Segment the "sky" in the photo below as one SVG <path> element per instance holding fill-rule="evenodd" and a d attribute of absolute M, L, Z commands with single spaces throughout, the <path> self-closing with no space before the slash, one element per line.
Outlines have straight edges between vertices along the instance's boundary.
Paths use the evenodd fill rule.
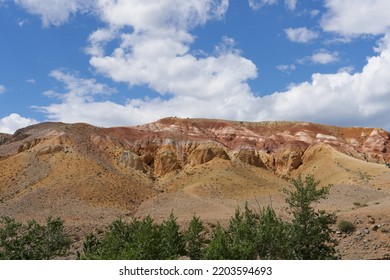
<path fill-rule="evenodd" d="M 185 0 L 0 0 L 0 132 L 13 133 L 20 128 L 40 122 L 57 121 L 69 123 L 84 122 L 103 127 L 128 126 L 152 122 L 165 117 L 174 116 L 185 118 L 207 118 L 249 121 L 283 120 L 311 122 L 343 126 L 364 126 L 390 129 L 390 1 L 384 0 Z"/>

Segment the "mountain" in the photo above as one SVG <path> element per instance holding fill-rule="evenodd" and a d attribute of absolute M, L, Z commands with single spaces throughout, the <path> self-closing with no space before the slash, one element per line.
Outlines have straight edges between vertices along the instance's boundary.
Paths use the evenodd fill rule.
<path fill-rule="evenodd" d="M 98 128 L 87 124 L 42 123 L 18 130 L 14 135 L 0 134 L 0 215 L 9 215 L 21 220 L 35 219 L 41 222 L 50 215 L 63 217 L 76 235 L 82 235 L 86 229 L 100 227 L 119 217 L 150 215 L 157 220 L 166 218 L 172 210 L 183 224 L 195 214 L 209 222 L 226 221 L 234 212 L 235 208 L 247 201 L 255 207 L 271 204 L 282 212 L 285 206 L 280 189 L 289 185 L 289 180 L 299 175 L 312 174 L 324 184 L 333 184 L 330 197 L 320 205 L 326 209 L 337 212 L 339 216 L 360 224 L 362 228 L 369 227 L 367 215 L 376 217 L 383 229 L 390 229 L 390 200 L 390 169 L 384 164 L 390 161 L 390 133 L 378 128 L 343 127 L 297 122 L 237 122 L 221 120 L 166 118 L 153 123 L 131 127 Z M 350 247 L 345 254 L 346 258 L 360 256 Z M 382 257 L 381 247 L 367 257 Z M 382 232 L 377 230 L 380 245 Z M 356 238 L 348 236 L 345 240 Z"/>

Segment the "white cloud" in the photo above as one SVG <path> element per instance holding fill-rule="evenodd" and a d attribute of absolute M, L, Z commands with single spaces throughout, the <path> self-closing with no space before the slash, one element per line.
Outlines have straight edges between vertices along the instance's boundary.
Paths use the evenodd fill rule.
<path fill-rule="evenodd" d="M 369 0 L 365 1 L 357 0 L 326 0 L 325 5 L 328 10 L 321 20 L 321 25 L 324 30 L 330 32 L 335 32 L 347 36 L 356 36 L 364 34 L 383 34 L 389 31 L 390 25 L 390 18 L 389 14 L 390 8 L 390 1 L 386 0 Z"/>
<path fill-rule="evenodd" d="M 249 5 L 251 9 L 256 10 L 254 11 L 258 10 L 264 6 L 269 5 L 273 5 L 277 3 L 277 0 L 248 0 Z"/>
<path fill-rule="evenodd" d="M 1 85 L 0 86 L 0 94 L 3 94 L 6 90 L 5 86 Z"/>
<path fill-rule="evenodd" d="M 233 84 L 236 88 L 227 89 L 225 93 L 220 93 L 209 98 L 200 98 L 196 96 L 177 95 L 167 99 L 156 98 L 149 100 L 131 99 L 127 104 L 118 104 L 107 101 L 86 101 L 84 96 L 77 102 L 70 98 L 59 104 L 53 104 L 45 108 L 50 119 L 69 122 L 84 121 L 94 124 L 104 126 L 137 124 L 152 121 L 167 116 L 220 118 L 252 121 L 267 120 L 296 120 L 316 122 L 339 125 L 355 125 L 379 127 L 390 129 L 390 120 L 387 116 L 390 102 L 390 35 L 382 40 L 380 53 L 376 56 L 369 58 L 366 65 L 361 72 L 351 74 L 345 71 L 335 74 L 314 74 L 311 81 L 293 85 L 286 91 L 278 92 L 262 97 L 257 97 L 252 94 L 247 84 Z M 73 79 L 62 79 L 68 81 Z M 72 95 L 70 90 L 68 94 Z"/>
<path fill-rule="evenodd" d="M 339 56 L 338 52 L 329 52 L 326 50 L 319 50 L 310 57 L 310 60 L 315 64 L 328 64 L 336 62 L 339 60 Z"/>
<path fill-rule="evenodd" d="M 102 19 L 111 25 L 122 26 L 131 26 L 135 29 L 135 33 L 148 30 L 149 32 L 153 30 L 171 33 L 173 31 L 180 29 L 187 29 L 195 26 L 204 24 L 210 19 L 223 17 L 229 5 L 229 0 L 190 0 L 186 1 L 178 0 L 153 1 L 149 0 L 145 1 L 131 0 L 119 0 L 115 1 L 109 0 L 100 0 L 99 3 L 100 14 Z"/>
<path fill-rule="evenodd" d="M 6 133 L 10 134 L 14 133 L 17 129 L 21 128 L 38 123 L 35 119 L 25 118 L 16 113 L 12 113 L 12 114 L 0 119 L 0 132 L 2 133 Z"/>
<path fill-rule="evenodd" d="M 61 98 L 61 99 L 72 103 L 82 101 L 88 101 L 93 100 L 93 96 L 105 95 L 106 96 L 110 95 L 116 92 L 116 90 L 98 82 L 94 79 L 85 79 L 79 78 L 74 74 L 65 73 L 64 71 L 60 70 L 53 70 L 50 74 L 51 77 L 64 84 L 67 91 L 65 94 L 58 93 L 53 91 L 45 92 L 49 95 Z"/>
<path fill-rule="evenodd" d="M 292 11 L 294 11 L 296 9 L 297 1 L 298 0 L 285 0 L 285 4 L 288 9 Z"/>
<path fill-rule="evenodd" d="M 98 0 L 94 11 L 106 25 L 90 36 L 87 52 L 90 56 L 90 63 L 96 70 L 115 81 L 124 82 L 131 86 L 145 85 L 159 93 L 161 97 L 150 99 L 129 99 L 127 103 L 119 104 L 109 101 L 108 97 L 114 90 L 91 79 L 83 79 L 77 75 L 57 70 L 52 72 L 51 76 L 65 85 L 65 92 L 47 91 L 47 95 L 60 97 L 60 101 L 41 108 L 51 120 L 71 122 L 83 121 L 102 126 L 127 125 L 148 122 L 167 116 L 220 118 L 242 120 L 297 120 L 349 125 L 381 126 L 390 129 L 387 106 L 390 102 L 390 39 L 387 35 L 377 49 L 378 54 L 368 59 L 366 66 L 359 72 L 352 74 L 345 71 L 334 74 L 313 74 L 311 81 L 293 85 L 288 90 L 262 97 L 254 96 L 247 81 L 257 77 L 257 70 L 252 61 L 241 56 L 231 38 L 222 38 L 213 55 L 196 56 L 190 47 L 196 39 L 191 32 L 193 28 L 203 25 L 209 21 L 224 18 L 229 1 L 205 0 L 168 0 L 164 1 Z M 386 12 L 380 11 L 377 19 L 370 8 L 362 22 L 373 21 L 377 24 L 359 29 L 359 25 L 343 7 L 342 2 L 365 8 L 364 1 L 333 1 L 327 0 L 328 14 L 321 20 L 324 30 L 337 32 L 342 36 L 353 34 L 379 34 L 388 27 L 388 19 L 380 15 Z M 65 6 L 62 16 L 57 16 L 51 11 L 31 12 L 40 15 L 45 24 L 63 24 L 71 15 L 84 10 L 78 6 L 81 2 L 73 0 L 68 3 L 77 3 L 75 10 Z M 338 53 L 321 50 L 305 59 L 314 63 L 330 63 L 339 60 Z M 303 28 L 303 32 L 299 32 L 291 37 L 299 42 L 308 42 L 320 36 L 316 32 Z M 249 1 L 253 9 L 261 4 L 275 4 L 277 1 Z M 384 8 L 385 2 L 378 0 L 370 4 Z M 24 0 L 36 4 L 42 1 Z M 65 5 L 57 0 L 56 5 Z"/>
<path fill-rule="evenodd" d="M 228 1 L 196 0 L 187 1 L 171 0 L 146 4 L 136 1 L 119 1 L 115 3 L 105 1 L 102 10 L 102 17 L 106 20 L 110 27 L 106 29 L 101 29 L 91 35 L 90 40 L 91 45 L 88 50 L 91 56 L 90 63 L 99 72 L 118 82 L 126 82 L 130 87 L 135 86 L 146 85 L 162 95 L 170 95 L 184 97 L 195 97 L 205 99 L 215 96 L 237 94 L 231 90 L 246 87 L 246 80 L 256 77 L 257 73 L 255 65 L 250 61 L 240 56 L 240 52 L 234 48 L 234 39 L 223 36 L 221 43 L 215 47 L 215 54 L 199 58 L 193 55 L 190 48 L 194 38 L 189 31 L 197 25 L 204 25 L 208 20 L 219 19 L 224 15 L 228 6 Z M 104 48 L 105 44 L 116 37 L 121 41 L 113 52 L 107 55 Z M 131 26 L 131 32 L 125 32 L 119 29 L 125 26 Z M 112 26 L 117 27 L 114 32 Z"/>
<path fill-rule="evenodd" d="M 91 8 L 94 1 L 90 0 L 68 0 L 64 1 L 52 0 L 14 0 L 14 2 L 24 8 L 28 12 L 32 14 L 37 15 L 41 17 L 42 24 L 46 27 L 50 25 L 60 25 L 68 21 L 69 17 L 79 12 L 83 12 L 88 10 Z"/>
<path fill-rule="evenodd" d="M 87 48 L 85 48 L 86 53 L 91 55 L 94 56 L 104 56 L 105 51 L 104 48 L 107 43 L 114 39 L 118 36 L 118 32 L 115 27 L 111 27 L 113 28 L 103 28 L 99 29 L 94 32 L 89 36 L 88 40 L 90 44 Z"/>
<path fill-rule="evenodd" d="M 310 16 L 313 18 L 317 16 L 320 12 L 320 11 L 315 9 L 310 11 Z"/>
<path fill-rule="evenodd" d="M 167 116 L 194 117 L 206 116 L 211 117 L 220 117 L 230 119 L 242 119 L 247 117 L 255 108 L 252 102 L 256 99 L 249 92 L 249 87 L 245 84 L 231 84 L 232 90 L 237 95 L 232 95 L 227 91 L 226 97 L 222 95 L 212 96 L 206 99 L 195 96 L 174 96 L 168 99 L 157 98 L 153 99 L 131 99 L 125 104 L 116 104 L 103 97 L 113 90 L 93 80 L 80 78 L 71 74 L 67 74 L 57 70 L 51 76 L 65 85 L 66 92 L 62 93 L 50 91 L 48 95 L 60 98 L 61 102 L 42 107 L 35 107 L 45 113 L 49 120 L 69 122 L 85 122 L 101 126 L 131 125 L 153 121 Z M 98 98 L 104 99 L 99 101 Z"/>
<path fill-rule="evenodd" d="M 355 70 L 356 69 L 352 66 L 347 66 L 340 68 L 338 71 L 338 73 L 342 73 L 345 72 L 350 74 L 354 74 L 353 73 Z"/>
<path fill-rule="evenodd" d="M 300 28 L 288 28 L 284 30 L 289 40 L 293 41 L 291 42 L 303 43 L 307 43 L 315 39 L 319 36 L 318 32 L 313 31 L 306 28 L 307 27 L 304 27 Z"/>
<path fill-rule="evenodd" d="M 351 125 L 362 125 L 378 127 L 382 127 L 390 129 L 390 120 L 388 117 L 388 104 L 390 104 L 390 36 L 386 36 L 382 44 L 382 52 L 376 56 L 369 58 L 366 65 L 361 72 L 352 75 L 346 72 L 334 74 L 313 74 L 311 82 L 305 82 L 298 85 L 285 92 L 275 93 L 269 96 L 263 98 L 264 118 L 274 119 L 305 120 L 332 124 Z"/>
<path fill-rule="evenodd" d="M 329 52 L 329 51 L 325 49 L 321 49 L 316 51 L 310 56 L 307 56 L 303 58 L 297 60 L 298 63 L 303 64 L 308 63 L 317 64 L 321 64 L 323 65 L 333 63 L 339 61 L 339 53 L 335 51 L 336 52 Z"/>

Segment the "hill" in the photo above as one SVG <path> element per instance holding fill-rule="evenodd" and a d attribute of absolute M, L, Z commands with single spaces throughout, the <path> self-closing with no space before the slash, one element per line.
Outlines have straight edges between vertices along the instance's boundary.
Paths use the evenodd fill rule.
<path fill-rule="evenodd" d="M 271 204 L 281 210 L 285 207 L 280 189 L 289 185 L 289 179 L 299 175 L 312 174 L 324 184 L 334 184 L 330 198 L 321 204 L 326 209 L 337 212 L 340 217 L 351 220 L 361 228 L 370 227 L 369 218 L 374 218 L 383 229 L 370 233 L 370 253 L 364 252 L 366 236 L 347 236 L 340 239 L 345 258 L 382 258 L 388 248 L 388 234 L 385 229 L 390 229 L 390 200 L 390 169 L 384 165 L 390 161 L 390 133 L 378 128 L 348 128 L 297 122 L 236 122 L 221 120 L 166 118 L 153 123 L 131 127 L 100 128 L 85 124 L 43 123 L 21 129 L 13 135 L 0 134 L 0 214 L 10 215 L 22 221 L 33 219 L 43 221 L 50 215 L 63 217 L 75 235 L 83 235 L 86 229 L 101 227 L 118 217 L 151 215 L 157 220 L 166 218 L 172 210 L 183 224 L 195 214 L 210 222 L 225 221 L 233 214 L 235 208 L 247 201 L 255 207 Z M 351 241 L 363 247 L 356 251 L 356 246 L 350 246 Z"/>

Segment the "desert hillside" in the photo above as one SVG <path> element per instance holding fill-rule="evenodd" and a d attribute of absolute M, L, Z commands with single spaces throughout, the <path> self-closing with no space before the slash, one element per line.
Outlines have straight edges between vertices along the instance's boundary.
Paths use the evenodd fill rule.
<path fill-rule="evenodd" d="M 390 133 L 378 128 L 349 128 L 297 122 L 236 122 L 220 120 L 166 118 L 153 123 L 132 127 L 99 128 L 86 124 L 43 123 L 18 130 L 14 135 L 0 134 L 0 215 L 9 215 L 23 221 L 31 219 L 43 221 L 50 215 L 63 217 L 76 236 L 84 234 L 83 229 L 100 227 L 119 217 L 150 215 L 157 220 L 166 218 L 172 210 L 183 224 L 195 214 L 209 222 L 226 221 L 234 212 L 235 208 L 247 201 L 256 208 L 271 204 L 282 213 L 285 206 L 280 190 L 289 185 L 289 180 L 299 175 L 312 174 L 324 184 L 333 184 L 330 197 L 318 206 L 331 211 L 335 211 L 340 219 L 347 219 L 355 223 L 357 230 L 353 235 L 340 235 L 340 250 L 344 258 L 385 258 L 390 252 L 390 169 L 384 165 L 390 161 Z"/>

